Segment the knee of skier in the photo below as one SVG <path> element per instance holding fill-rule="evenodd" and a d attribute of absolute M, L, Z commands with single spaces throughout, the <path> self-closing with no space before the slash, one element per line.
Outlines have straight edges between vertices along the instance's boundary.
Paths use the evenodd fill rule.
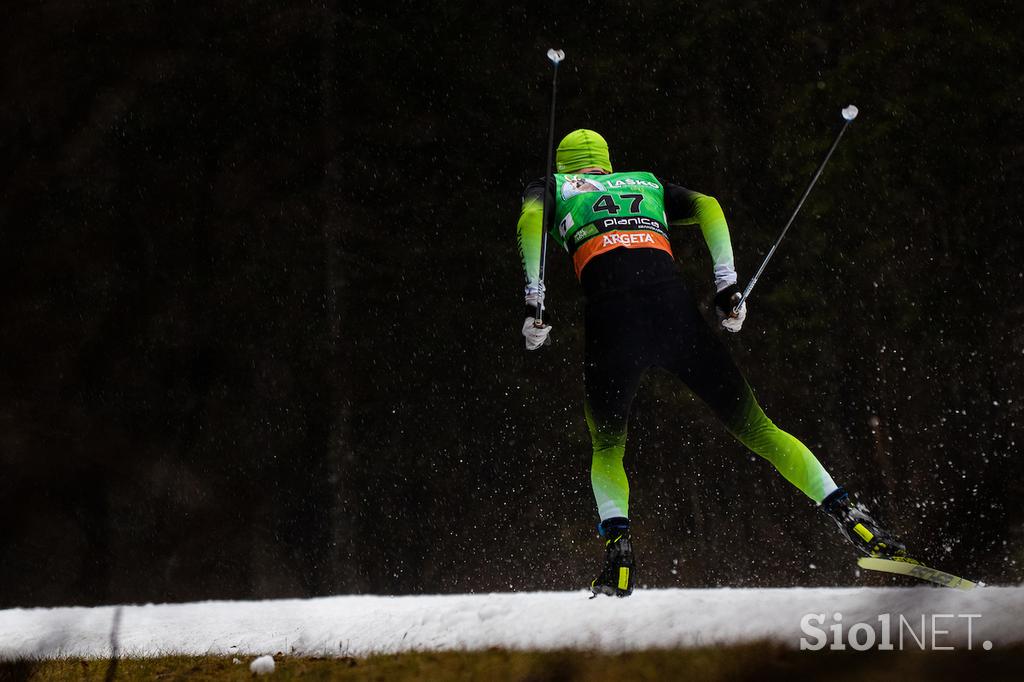
<path fill-rule="evenodd" d="M 595 416 L 592 405 L 588 401 L 583 404 L 586 420 L 590 434 L 595 457 L 616 457 L 620 459 L 623 458 L 627 432 L 625 420 L 617 415 L 611 416 L 606 412 Z"/>
<path fill-rule="evenodd" d="M 761 411 L 760 414 L 751 419 L 744 420 L 739 428 L 732 431 L 735 437 L 751 449 L 757 450 L 762 442 L 769 438 L 779 430 L 777 426 Z"/>
<path fill-rule="evenodd" d="M 749 447 L 778 430 L 774 423 L 767 417 L 754 398 L 750 390 L 737 407 L 731 418 L 727 420 L 727 428 L 735 437 Z"/>
<path fill-rule="evenodd" d="M 626 433 L 605 433 L 598 431 L 592 431 L 591 435 L 594 457 L 612 457 L 620 459 L 624 457 L 624 453 L 626 438 Z"/>

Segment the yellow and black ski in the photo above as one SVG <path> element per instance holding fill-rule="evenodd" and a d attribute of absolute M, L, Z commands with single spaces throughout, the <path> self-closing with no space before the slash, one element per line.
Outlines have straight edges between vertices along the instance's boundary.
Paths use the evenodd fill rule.
<path fill-rule="evenodd" d="M 894 560 L 871 557 L 862 557 L 857 560 L 860 567 L 871 570 L 909 576 L 917 578 L 947 587 L 963 590 L 970 590 L 985 583 L 977 583 L 927 566 L 910 559 L 900 560 Z"/>

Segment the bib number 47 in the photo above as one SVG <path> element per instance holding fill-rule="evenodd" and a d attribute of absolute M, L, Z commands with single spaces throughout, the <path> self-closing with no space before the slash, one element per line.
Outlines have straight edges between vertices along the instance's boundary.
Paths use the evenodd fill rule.
<path fill-rule="evenodd" d="M 610 194 L 602 194 L 593 204 L 592 209 L 595 213 L 600 212 L 605 212 L 614 215 L 618 214 L 622 209 Z M 643 197 L 641 194 L 621 194 L 620 198 L 630 200 L 629 213 L 638 213 Z"/>

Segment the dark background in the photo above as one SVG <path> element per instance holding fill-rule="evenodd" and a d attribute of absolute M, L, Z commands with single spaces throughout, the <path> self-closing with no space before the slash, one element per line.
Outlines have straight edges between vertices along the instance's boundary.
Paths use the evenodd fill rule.
<path fill-rule="evenodd" d="M 522 277 L 514 239 L 521 187 L 543 173 L 551 72 L 545 49 L 564 47 L 556 134 L 587 126 L 605 133 L 618 169 L 646 169 L 720 199 L 730 223 L 742 281 L 750 276 L 778 233 L 842 123 L 838 110 L 852 102 L 862 109 L 753 296 L 743 333 L 726 338 L 772 419 L 805 440 L 839 481 L 860 494 L 923 558 L 995 584 L 1024 577 L 1024 463 L 1020 455 L 1024 345 L 1022 187 L 1022 12 L 1015 3 L 609 3 L 391 2 L 364 9 L 340 2 L 47 2 L 12 5 L 0 27 L 0 282 L 0 606 L 314 595 L 567 589 L 588 585 L 602 557 L 589 481 L 589 441 L 581 409 L 581 298 L 567 258 L 553 249 L 548 278 L 555 345 L 528 355 L 521 346 Z M 853 552 L 807 499 L 732 439 L 682 387 L 652 372 L 636 401 L 627 460 L 643 586 L 879 584 L 883 577 L 856 577 Z M 697 229 L 682 229 L 673 247 L 700 298 L 710 296 L 710 261 Z"/>

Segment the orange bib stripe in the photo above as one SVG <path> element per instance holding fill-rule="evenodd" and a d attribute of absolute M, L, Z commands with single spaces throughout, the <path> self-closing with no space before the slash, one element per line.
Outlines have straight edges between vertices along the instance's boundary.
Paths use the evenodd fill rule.
<path fill-rule="evenodd" d="M 584 267 L 594 257 L 617 248 L 648 248 L 666 251 L 671 256 L 672 252 L 669 241 L 664 235 L 651 231 L 609 231 L 593 237 L 584 243 L 574 252 L 573 259 L 576 273 L 578 280 Z"/>

